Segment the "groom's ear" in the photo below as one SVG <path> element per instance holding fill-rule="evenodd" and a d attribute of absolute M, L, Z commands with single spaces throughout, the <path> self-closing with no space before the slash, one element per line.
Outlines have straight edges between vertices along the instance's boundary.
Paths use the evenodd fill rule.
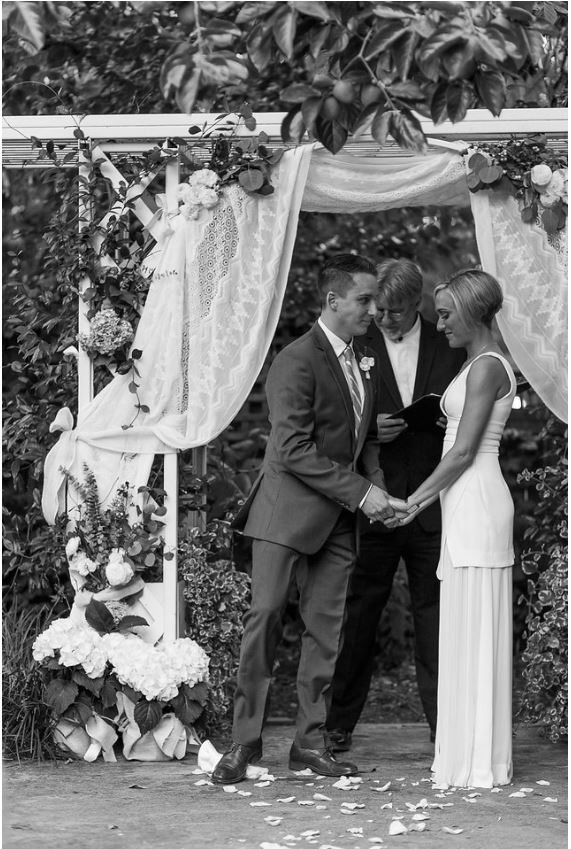
<path fill-rule="evenodd" d="M 337 294 L 332 291 L 328 291 L 326 298 L 326 303 L 329 308 L 335 311 L 337 308 Z"/>

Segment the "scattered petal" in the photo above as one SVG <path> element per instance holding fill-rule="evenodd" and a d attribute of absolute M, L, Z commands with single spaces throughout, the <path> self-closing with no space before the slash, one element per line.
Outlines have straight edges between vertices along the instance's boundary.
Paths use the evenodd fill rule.
<path fill-rule="evenodd" d="M 350 810 L 360 809 L 365 807 L 365 805 L 361 803 L 342 802 L 340 806 L 346 808 Z"/>
<path fill-rule="evenodd" d="M 223 788 L 222 788 L 224 792 L 229 793 L 236 793 L 238 792 L 238 788 L 234 785 L 224 785 Z"/>
<path fill-rule="evenodd" d="M 375 844 L 381 844 L 384 842 L 382 838 L 378 837 L 371 837 L 367 839 L 372 843 Z"/>
<path fill-rule="evenodd" d="M 252 792 L 250 791 L 239 790 L 238 789 L 237 794 L 243 797 L 248 797 L 252 795 Z"/>
<path fill-rule="evenodd" d="M 470 803 L 476 803 L 477 801 L 477 799 L 475 798 L 471 798 L 464 796 L 463 795 L 462 799 L 467 802 Z"/>
<path fill-rule="evenodd" d="M 544 801 L 547 802 L 558 802 L 558 798 L 548 797 L 544 797 Z"/>
<path fill-rule="evenodd" d="M 453 827 L 445 826 L 441 829 L 446 833 L 457 835 L 463 832 L 463 829 L 458 827 Z"/>
<path fill-rule="evenodd" d="M 252 780 L 258 779 L 263 777 L 267 779 L 268 773 L 268 769 L 265 767 L 260 767 L 252 764 L 248 764 L 246 774 L 246 778 Z"/>
<path fill-rule="evenodd" d="M 347 829 L 347 832 L 358 836 L 362 835 L 364 831 L 362 827 L 352 827 Z"/>
<path fill-rule="evenodd" d="M 294 801 L 296 797 L 295 796 L 291 796 L 289 797 L 279 798 L 278 797 L 277 802 L 286 803 L 290 803 Z"/>
<path fill-rule="evenodd" d="M 263 801 L 257 801 L 249 803 L 251 807 L 258 807 L 271 806 L 271 803 Z"/>
<path fill-rule="evenodd" d="M 500 788 L 498 787 L 494 787 L 489 791 L 492 793 L 501 793 L 504 791 Z"/>
<path fill-rule="evenodd" d="M 315 830 L 310 829 L 303 832 L 301 832 L 300 836 L 303 837 L 312 837 L 316 836 L 321 832 L 318 830 L 313 829 Z"/>
<path fill-rule="evenodd" d="M 473 798 L 481 796 L 482 794 L 478 792 L 471 792 L 473 793 L 469 793 L 468 796 L 469 798 Z"/>
<path fill-rule="evenodd" d="M 298 800 L 298 805 L 305 806 L 312 806 L 316 803 L 312 800 Z"/>
<path fill-rule="evenodd" d="M 550 782 L 546 780 L 539 780 L 535 783 L 541 786 L 550 786 Z"/>
<path fill-rule="evenodd" d="M 391 785 L 391 781 L 387 781 L 383 786 L 379 787 L 374 787 L 370 789 L 377 791 L 378 792 L 385 792 L 389 789 Z"/>
<path fill-rule="evenodd" d="M 143 786 L 135 783 L 136 784 L 129 785 L 129 789 L 132 789 L 143 790 L 147 788 Z"/>
<path fill-rule="evenodd" d="M 363 780 L 360 777 L 342 776 L 338 781 L 333 784 L 333 787 L 344 790 L 356 790 Z"/>
<path fill-rule="evenodd" d="M 331 797 L 329 797 L 323 794 L 319 793 L 314 793 L 313 798 L 317 801 L 332 801 Z"/>
<path fill-rule="evenodd" d="M 313 775 L 313 773 L 311 769 L 307 768 L 306 769 L 298 771 L 293 771 L 295 775 L 300 776 L 308 776 Z"/>
<path fill-rule="evenodd" d="M 355 811 L 348 809 L 344 808 L 340 808 L 340 813 L 344 815 L 354 815 L 355 813 Z"/>
<path fill-rule="evenodd" d="M 389 803 L 386 803 L 381 806 L 381 810 L 386 809 L 392 809 L 393 805 L 393 803 L 391 802 L 387 802 Z"/>
<path fill-rule="evenodd" d="M 273 826 L 277 826 L 281 823 L 283 818 L 281 817 L 272 816 L 268 816 L 264 818 L 264 821 L 268 823 L 268 825 Z"/>
<path fill-rule="evenodd" d="M 427 820 L 430 819 L 429 815 L 425 813 L 416 813 L 412 816 L 412 820 L 417 821 Z"/>
<path fill-rule="evenodd" d="M 514 797 L 521 798 L 525 798 L 526 796 L 525 792 L 520 791 L 516 791 L 508 795 L 510 798 Z"/>
<path fill-rule="evenodd" d="M 397 781 L 405 781 L 406 779 L 406 777 L 400 777 L 395 779 Z"/>
<path fill-rule="evenodd" d="M 521 787 L 520 790 L 521 792 L 528 793 L 532 793 L 534 792 L 533 788 Z"/>
<path fill-rule="evenodd" d="M 261 781 L 254 784 L 255 787 L 259 787 L 261 788 L 270 786 L 272 782 L 268 781 Z"/>
<path fill-rule="evenodd" d="M 409 831 L 417 831 L 421 832 L 425 830 L 426 826 L 426 822 L 418 822 L 420 823 L 415 823 L 410 826 L 409 827 Z"/>
<path fill-rule="evenodd" d="M 318 810 L 327 810 L 327 806 L 322 804 L 320 805 L 316 805 L 315 809 Z"/>
<path fill-rule="evenodd" d="M 403 823 L 398 820 L 393 820 L 389 827 L 389 834 L 392 836 L 407 833 L 408 829 Z"/>
<path fill-rule="evenodd" d="M 194 781 L 195 786 L 213 785 L 212 784 L 212 782 L 207 779 L 201 779 L 195 782 Z"/>

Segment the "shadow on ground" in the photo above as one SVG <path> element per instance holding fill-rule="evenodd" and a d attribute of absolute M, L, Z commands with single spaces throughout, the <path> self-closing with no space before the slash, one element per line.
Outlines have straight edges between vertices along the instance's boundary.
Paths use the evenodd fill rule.
<path fill-rule="evenodd" d="M 196 774 L 196 755 L 189 755 L 183 761 L 153 764 L 120 761 L 116 764 L 74 762 L 4 764 L 4 849 L 115 849 L 202 849 L 228 847 L 248 849 L 314 846 L 320 849 L 363 849 L 377 845 L 431 849 L 449 846 L 476 849 L 558 849 L 567 846 L 567 822 L 566 747 L 547 743 L 534 728 L 519 729 L 514 740 L 514 783 L 498 792 L 458 789 L 444 793 L 433 788 L 429 778 L 432 750 L 426 725 L 361 725 L 357 729 L 351 756 L 361 768 L 361 782 L 348 791 L 333 786 L 335 780 L 291 773 L 286 766 L 293 725 L 271 725 L 265 735 L 263 765 L 276 780 L 242 782 L 231 791 L 201 781 L 206 777 Z M 408 831 L 392 837 L 389 830 L 396 820 Z"/>

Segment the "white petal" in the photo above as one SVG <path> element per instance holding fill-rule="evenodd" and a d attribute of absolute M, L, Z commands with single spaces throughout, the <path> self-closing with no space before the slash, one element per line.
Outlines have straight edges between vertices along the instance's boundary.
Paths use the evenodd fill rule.
<path fill-rule="evenodd" d="M 453 834 L 455 835 L 459 834 L 463 832 L 463 828 L 443 826 L 442 829 L 445 833 Z"/>
<path fill-rule="evenodd" d="M 318 801 L 332 801 L 331 797 L 329 797 L 323 794 L 319 793 L 314 793 L 313 798 Z"/>
<path fill-rule="evenodd" d="M 393 836 L 395 835 L 407 833 L 408 829 L 403 823 L 397 820 L 393 820 L 389 827 L 389 834 Z"/>
<path fill-rule="evenodd" d="M 550 786 L 550 782 L 546 780 L 539 780 L 535 782 L 537 783 L 536 784 L 543 786 Z"/>

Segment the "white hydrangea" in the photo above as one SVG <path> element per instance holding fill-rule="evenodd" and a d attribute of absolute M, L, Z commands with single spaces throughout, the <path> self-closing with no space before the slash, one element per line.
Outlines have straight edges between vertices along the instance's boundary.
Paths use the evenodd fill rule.
<path fill-rule="evenodd" d="M 106 308 L 101 310 L 91 319 L 88 333 L 79 332 L 78 338 L 82 345 L 89 354 L 99 353 L 104 355 L 108 355 L 113 353 L 124 345 L 131 342 L 134 336 L 132 327 L 128 321 L 122 318 L 111 308 Z"/>
<path fill-rule="evenodd" d="M 193 686 L 200 681 L 207 681 L 208 669 L 208 657 L 194 641 L 185 638 L 157 646 L 149 645 L 135 635 L 126 635 L 111 633 L 101 638 L 109 659 L 120 682 L 143 694 L 149 700 L 168 701 L 176 696 L 182 683 Z"/>
<path fill-rule="evenodd" d="M 83 552 L 79 552 L 70 559 L 70 568 L 78 572 L 81 576 L 85 577 L 97 570 L 99 564 L 91 559 Z"/>
<path fill-rule="evenodd" d="M 219 175 L 214 171 L 207 168 L 203 168 L 193 172 L 188 179 L 189 185 L 204 186 L 212 189 L 218 186 L 219 180 Z"/>
<path fill-rule="evenodd" d="M 34 659 L 39 662 L 55 656 L 57 650 L 60 664 L 67 667 L 80 666 L 90 678 L 96 678 L 103 675 L 107 661 L 107 655 L 104 649 L 101 638 L 97 632 L 87 625 L 82 626 L 68 618 L 54 620 L 46 630 L 35 639 L 32 650 Z"/>

